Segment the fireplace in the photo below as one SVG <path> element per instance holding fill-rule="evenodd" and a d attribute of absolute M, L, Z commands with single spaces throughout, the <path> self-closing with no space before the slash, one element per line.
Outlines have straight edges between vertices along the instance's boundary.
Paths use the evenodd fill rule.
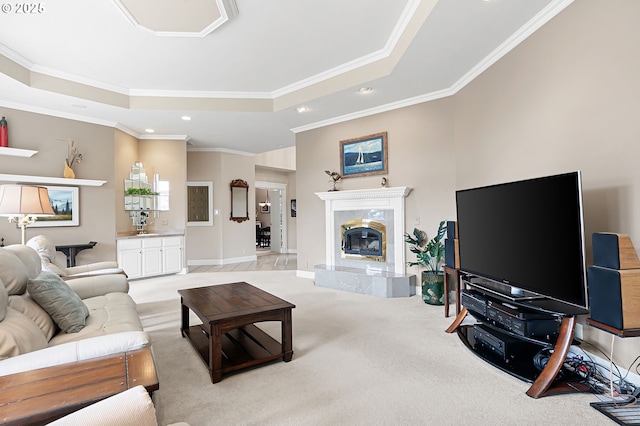
<path fill-rule="evenodd" d="M 403 238 L 405 226 L 404 198 L 412 191 L 408 187 L 321 192 L 315 194 L 325 202 L 326 264 L 314 266 L 314 281 L 317 286 L 332 288 L 382 297 L 404 297 L 415 295 L 415 275 L 406 275 Z"/>
<path fill-rule="evenodd" d="M 346 259 L 371 260 L 378 262 L 385 262 L 386 256 L 386 226 L 382 223 L 367 219 L 355 219 L 341 224 L 341 233 L 342 237 L 341 250 L 341 257 Z"/>

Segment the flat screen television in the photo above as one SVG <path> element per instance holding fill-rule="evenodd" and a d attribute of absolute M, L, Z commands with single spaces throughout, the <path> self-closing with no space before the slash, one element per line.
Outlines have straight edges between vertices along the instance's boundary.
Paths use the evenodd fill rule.
<path fill-rule="evenodd" d="M 534 299 L 540 307 L 562 313 L 575 314 L 588 313 L 588 303 L 586 275 L 581 174 L 576 172 L 456 191 L 457 218 L 460 270 L 505 288 L 510 296 Z"/>

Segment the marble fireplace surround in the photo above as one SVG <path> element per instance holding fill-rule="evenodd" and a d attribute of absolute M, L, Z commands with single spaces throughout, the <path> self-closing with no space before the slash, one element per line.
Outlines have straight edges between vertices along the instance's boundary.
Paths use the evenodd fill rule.
<path fill-rule="evenodd" d="M 325 228 L 326 242 L 325 251 L 326 265 L 315 265 L 315 285 L 384 297 L 407 297 L 415 294 L 415 276 L 405 276 L 404 230 L 405 226 L 405 199 L 411 191 L 410 187 L 386 188 L 321 192 L 315 194 L 325 202 Z M 336 216 L 343 217 L 345 212 L 356 211 L 377 210 L 389 212 L 386 216 L 392 221 L 387 226 L 387 242 L 391 241 L 394 247 L 391 253 L 387 252 L 387 259 L 384 265 L 363 261 L 350 262 L 346 267 L 340 259 L 340 233 L 336 231 L 342 224 L 342 220 L 336 220 Z"/>

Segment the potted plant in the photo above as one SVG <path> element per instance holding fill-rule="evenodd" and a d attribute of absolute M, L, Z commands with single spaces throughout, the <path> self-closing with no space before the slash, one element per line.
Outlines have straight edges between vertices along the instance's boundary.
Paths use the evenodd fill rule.
<path fill-rule="evenodd" d="M 416 261 L 406 263 L 410 266 L 422 266 L 426 268 L 421 274 L 422 282 L 422 293 L 423 301 L 428 304 L 441 305 L 444 303 L 444 271 L 445 249 L 442 239 L 446 233 L 446 221 L 441 221 L 436 234 L 431 240 L 427 241 L 427 234 L 423 231 L 415 228 L 412 235 L 407 233 L 404 234 L 405 240 L 410 245 L 410 251 L 416 255 Z"/>

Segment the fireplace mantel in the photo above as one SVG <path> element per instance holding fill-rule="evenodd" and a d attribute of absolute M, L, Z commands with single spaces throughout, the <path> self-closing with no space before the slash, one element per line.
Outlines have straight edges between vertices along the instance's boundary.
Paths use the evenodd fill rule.
<path fill-rule="evenodd" d="M 412 191 L 412 187 L 395 187 L 391 188 L 377 188 L 373 189 L 351 190 L 339 191 L 319 192 L 315 193 L 319 198 L 326 201 L 329 200 L 357 200 L 364 199 L 387 198 L 404 198 Z"/>
<path fill-rule="evenodd" d="M 335 224 L 335 212 L 366 209 L 393 210 L 393 222 L 394 236 L 393 240 L 398 245 L 393 254 L 393 273 L 404 275 L 405 271 L 405 258 L 403 245 L 405 225 L 405 199 L 413 189 L 410 187 L 394 187 L 390 188 L 382 188 L 355 190 L 320 192 L 314 193 L 321 199 L 325 201 L 326 263 L 329 267 L 334 267 L 336 263 L 336 247 L 341 244 L 336 239 L 334 229 L 341 224 Z"/>

